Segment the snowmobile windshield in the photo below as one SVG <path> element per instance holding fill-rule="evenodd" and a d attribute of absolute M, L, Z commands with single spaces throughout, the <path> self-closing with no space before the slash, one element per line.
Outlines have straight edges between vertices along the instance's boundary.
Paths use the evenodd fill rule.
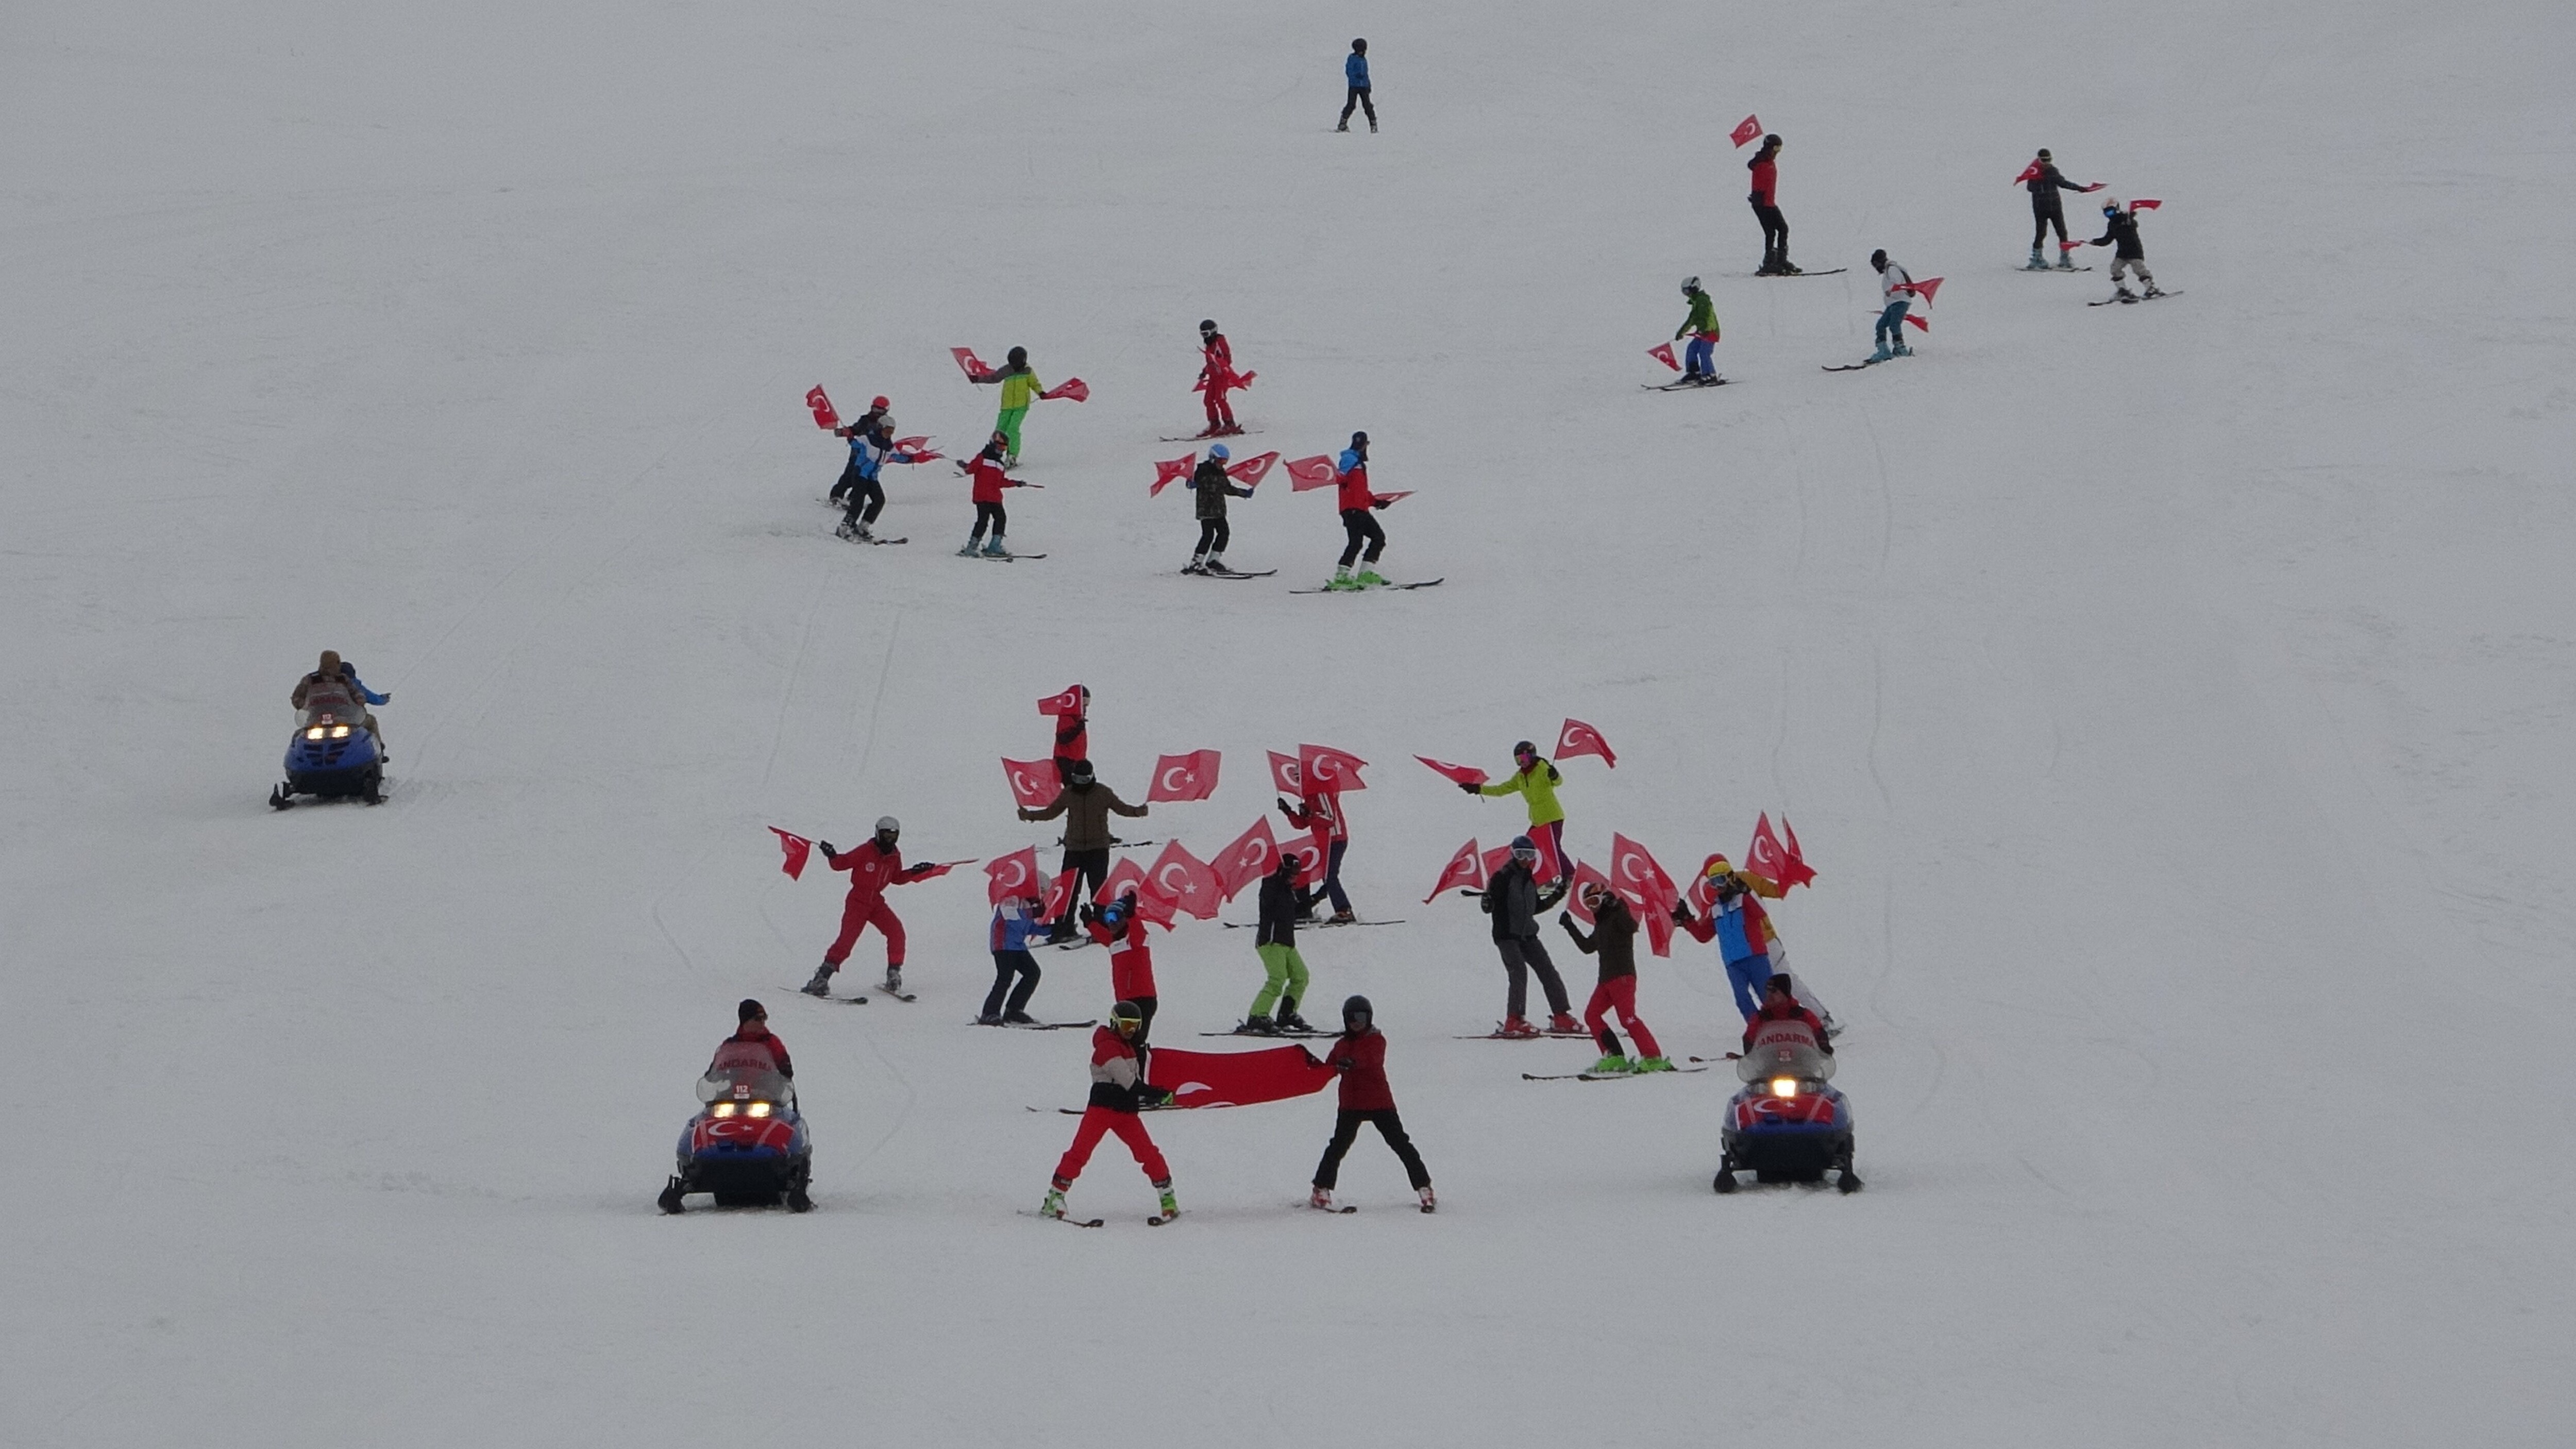
<path fill-rule="evenodd" d="M 1739 1080 L 1749 1083 L 1790 1076 L 1805 1081 L 1822 1081 L 1832 1078 L 1836 1060 L 1822 1051 L 1809 1034 L 1802 1031 L 1797 1033 L 1767 1033 L 1758 1035 L 1754 1046 L 1743 1054 L 1738 1063 Z"/>
<path fill-rule="evenodd" d="M 697 1097 L 702 1103 L 763 1101 L 772 1103 L 793 1104 L 793 1089 L 788 1080 L 774 1069 L 742 1067 L 712 1071 L 697 1083 Z"/>

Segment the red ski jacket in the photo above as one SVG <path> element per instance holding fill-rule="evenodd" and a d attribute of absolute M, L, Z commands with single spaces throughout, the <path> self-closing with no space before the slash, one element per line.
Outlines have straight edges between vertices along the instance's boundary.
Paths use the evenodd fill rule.
<path fill-rule="evenodd" d="M 1753 204 L 1766 206 L 1775 205 L 1776 179 L 1776 162 L 1757 159 L 1747 164 L 1751 175 L 1750 199 Z"/>
<path fill-rule="evenodd" d="M 1017 482 L 1008 479 L 1001 464 L 980 454 L 968 465 L 972 482 L 971 501 L 980 504 L 1001 504 L 1003 488 L 1024 486 Z"/>
<path fill-rule="evenodd" d="M 1204 360 L 1201 381 L 1209 392 L 1221 392 L 1241 386 L 1239 376 L 1232 370 L 1230 348 L 1222 334 L 1217 334 L 1203 350 Z"/>
<path fill-rule="evenodd" d="M 1783 1006 L 1766 1000 L 1753 1017 L 1748 1019 L 1743 1041 L 1745 1049 L 1750 1050 L 1760 1027 L 1768 1021 L 1797 1021 L 1805 1023 L 1813 1032 L 1818 1047 L 1827 1055 L 1833 1055 L 1823 1022 L 1816 1014 L 1804 1006 L 1793 1001 Z"/>
<path fill-rule="evenodd" d="M 1116 999 L 1129 1000 L 1157 996 L 1146 923 L 1140 916 L 1132 916 L 1124 923 L 1124 935 L 1116 934 L 1097 920 L 1087 923 L 1085 928 L 1098 944 L 1109 948 L 1113 994 Z"/>
<path fill-rule="evenodd" d="M 1378 500 L 1378 496 L 1371 491 L 1365 463 L 1360 463 L 1339 475 L 1337 508 L 1341 511 L 1371 508 Z"/>
<path fill-rule="evenodd" d="M 1344 1035 L 1330 1048 L 1325 1063 L 1341 1072 L 1339 1105 L 1342 1110 L 1361 1111 L 1394 1110 L 1395 1104 L 1384 1068 L 1386 1040 L 1374 1026 L 1357 1036 Z"/>
<path fill-rule="evenodd" d="M 720 1044 L 710 1063 L 708 1075 L 720 1070 L 775 1070 L 783 1077 L 793 1079 L 792 1061 L 782 1041 L 763 1026 L 747 1023 Z"/>
<path fill-rule="evenodd" d="M 903 867 L 899 848 L 890 851 L 882 849 L 873 838 L 859 846 L 838 855 L 827 855 L 826 859 L 833 870 L 852 874 L 848 900 L 855 901 L 878 897 L 891 885 L 909 883 L 911 876 Z"/>

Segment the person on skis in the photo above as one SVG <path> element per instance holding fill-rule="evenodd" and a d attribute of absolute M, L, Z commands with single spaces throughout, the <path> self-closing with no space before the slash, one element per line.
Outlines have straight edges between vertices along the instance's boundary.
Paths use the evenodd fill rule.
<path fill-rule="evenodd" d="M 1149 805 L 1125 803 L 1111 788 L 1097 781 L 1088 759 L 1058 760 L 1063 785 L 1056 799 L 1041 811 L 1021 807 L 1016 813 L 1022 821 L 1039 822 L 1064 816 L 1062 871 L 1080 873 L 1083 893 L 1096 893 L 1107 877 L 1109 854 L 1115 842 L 1108 819 L 1111 814 L 1140 819 L 1149 814 Z M 1052 924 L 1050 944 L 1062 944 L 1074 939 L 1074 914 L 1070 912 Z"/>
<path fill-rule="evenodd" d="M 1913 354 L 1903 337 L 1902 325 L 1914 294 L 1911 275 L 1881 248 L 1872 253 L 1870 263 L 1881 279 L 1883 309 L 1873 329 L 1877 352 L 1868 360 L 1873 363 Z"/>
<path fill-rule="evenodd" d="M 1313 1177 L 1309 1206 L 1330 1211 L 1339 1168 L 1363 1124 L 1374 1125 L 1402 1165 L 1425 1213 L 1436 1210 L 1436 1198 L 1427 1168 L 1403 1126 L 1384 1071 L 1385 1038 L 1374 1026 L 1372 1005 L 1365 996 L 1353 995 L 1342 1004 L 1343 1032 L 1326 1055 L 1325 1064 L 1341 1075 L 1335 1128 Z"/>
<path fill-rule="evenodd" d="M 1523 740 L 1513 746 L 1514 772 L 1502 781 L 1480 786 L 1469 782 L 1460 782 L 1461 789 L 1471 795 L 1498 797 L 1518 794 L 1524 797 L 1531 835 L 1547 834 L 1557 869 L 1563 873 L 1567 862 L 1563 842 L 1565 813 L 1554 792 L 1563 777 L 1551 761 L 1537 752 L 1533 741 Z"/>
<path fill-rule="evenodd" d="M 1227 514 L 1228 497 L 1253 497 L 1253 489 L 1237 485 L 1227 471 L 1231 450 L 1221 442 L 1210 447 L 1208 456 L 1197 465 L 1186 484 L 1195 494 L 1195 513 L 1202 532 L 1192 560 L 1183 573 L 1224 575 L 1231 571 L 1221 558 L 1231 539 Z"/>
<path fill-rule="evenodd" d="M 1293 806 L 1284 798 L 1277 799 L 1278 808 L 1294 827 L 1309 831 L 1322 851 L 1324 863 L 1322 890 L 1335 908 L 1326 925 L 1351 925 L 1357 920 L 1339 875 L 1349 842 L 1348 821 L 1338 792 L 1310 790 L 1302 791 L 1300 801 Z"/>
<path fill-rule="evenodd" d="M 1562 878 L 1542 889 L 1535 884 L 1534 869 L 1539 854 L 1536 842 L 1524 834 L 1511 841 L 1509 863 L 1493 873 L 1482 892 L 1470 889 L 1461 893 L 1481 896 L 1481 909 L 1492 918 L 1492 937 L 1507 973 L 1507 1015 L 1495 1035 L 1530 1038 L 1541 1034 L 1525 1020 L 1528 973 L 1536 971 L 1552 1013 L 1547 1030 L 1572 1034 L 1581 1031 L 1571 1013 L 1567 993 L 1541 939 L 1538 915 L 1556 905 L 1566 890 Z"/>
<path fill-rule="evenodd" d="M 2087 192 L 2100 189 L 2101 184 L 2080 185 L 2067 180 L 2055 165 L 2049 150 L 2042 147 L 2022 175 L 2031 203 L 2034 220 L 2034 234 L 2026 270 L 2051 269 L 2041 254 L 2049 229 L 2053 224 L 2060 250 L 2055 269 L 2077 270 L 2072 262 L 2060 191 Z"/>
<path fill-rule="evenodd" d="M 1233 415 L 1227 395 L 1230 390 L 1248 385 L 1247 380 L 1233 370 L 1230 346 L 1213 319 L 1205 319 L 1199 325 L 1203 364 L 1198 381 L 1203 394 L 1207 426 L 1199 436 L 1203 438 L 1237 435 L 1243 431 Z"/>
<path fill-rule="evenodd" d="M 845 503 L 847 495 L 861 480 L 861 456 L 859 440 L 875 431 L 879 421 L 888 421 L 889 400 L 882 395 L 871 399 L 869 410 L 854 421 L 834 430 L 831 435 L 851 441 L 851 454 L 843 472 L 830 491 L 829 500 L 836 505 Z"/>
<path fill-rule="evenodd" d="M 1003 462 L 1005 467 L 1017 467 L 1020 461 L 1023 422 L 1031 405 L 1046 388 L 1030 366 L 1026 347 L 1014 346 L 1008 352 L 1005 366 L 1001 369 L 970 377 L 971 383 L 999 385 L 1001 391 L 995 434 L 1007 444 Z"/>
<path fill-rule="evenodd" d="M 290 695 L 291 707 L 301 712 L 303 723 L 309 727 L 327 713 L 340 723 L 362 724 L 376 744 L 380 757 L 384 756 L 384 742 L 378 722 L 369 706 L 390 703 L 390 694 L 371 691 L 362 682 L 353 663 L 345 661 L 336 650 L 325 649 L 318 657 L 316 670 L 300 678 Z"/>
<path fill-rule="evenodd" d="M 1581 931 L 1570 913 L 1560 913 L 1559 922 L 1580 950 L 1599 959 L 1599 979 L 1583 1020 L 1604 1053 L 1591 1072 L 1655 1072 L 1675 1069 L 1635 1010 L 1636 977 L 1634 947 L 1639 925 L 1623 899 L 1598 882 L 1586 886 L 1581 899 L 1594 918 L 1594 931 L 1588 936 Z M 1632 1063 L 1607 1019 L 1613 1009 L 1640 1049 L 1638 1058 Z"/>
<path fill-rule="evenodd" d="M 851 464 L 842 481 L 846 486 L 844 520 L 834 532 L 842 539 L 855 542 L 876 542 L 870 526 L 887 501 L 879 476 L 886 463 L 908 464 L 920 461 L 914 454 L 898 450 L 892 436 L 895 421 L 883 410 L 873 410 L 848 432 L 851 444 Z"/>
<path fill-rule="evenodd" d="M 1259 891 L 1255 949 L 1265 968 L 1265 980 L 1238 1032 L 1248 1034 L 1312 1030 L 1295 1008 L 1308 991 L 1309 971 L 1294 943 L 1298 919 L 1314 905 L 1321 892 L 1298 890 L 1299 860 L 1284 851 L 1274 871 L 1262 881 Z"/>
<path fill-rule="evenodd" d="M 988 944 L 995 966 L 995 981 L 977 1016 L 978 1024 L 1025 1026 L 1037 1024 L 1026 1010 L 1042 974 L 1028 945 L 1043 927 L 1041 897 L 1008 897 L 995 905 L 988 931 Z"/>
<path fill-rule="evenodd" d="M 1141 1123 L 1139 1090 L 1143 1085 L 1145 1068 L 1138 1044 L 1144 1030 L 1144 1015 L 1137 1002 L 1122 1000 L 1113 1005 L 1108 1024 L 1094 1029 L 1090 1097 L 1072 1142 L 1060 1160 L 1038 1213 L 1058 1219 L 1065 1216 L 1065 1197 L 1104 1135 L 1114 1133 L 1125 1143 L 1157 1193 L 1161 1218 L 1169 1220 L 1179 1213 L 1169 1166 Z"/>
<path fill-rule="evenodd" d="M 1793 982 L 1786 973 L 1776 973 L 1767 980 L 1761 1005 L 1748 1017 L 1742 1041 L 1745 1049 L 1750 1050 L 1763 1023 L 1771 1021 L 1797 1021 L 1805 1023 L 1814 1035 L 1816 1047 L 1829 1057 L 1835 1053 L 1825 1021 L 1798 1000 Z"/>
<path fill-rule="evenodd" d="M 1765 983 L 1775 974 L 1768 953 L 1767 915 L 1745 880 L 1722 855 L 1711 856 L 1702 873 L 1711 886 L 1712 906 L 1708 917 L 1695 917 L 1686 902 L 1675 903 L 1672 919 L 1698 941 L 1718 944 L 1739 1012 L 1749 1018 L 1758 1011 Z"/>
<path fill-rule="evenodd" d="M 1336 128 L 1336 132 L 1347 132 L 1349 120 L 1355 107 L 1365 111 L 1371 133 L 1376 133 L 1378 124 L 1373 105 L 1366 39 L 1354 39 L 1344 66 L 1348 94 Z"/>
<path fill-rule="evenodd" d="M 968 542 L 958 552 L 960 557 L 1010 558 L 1006 540 L 1007 516 L 1002 499 L 1004 489 L 1028 486 L 1006 476 L 1008 440 L 998 430 L 967 468 L 972 484 L 971 497 L 977 512 Z"/>
<path fill-rule="evenodd" d="M 1392 501 L 1372 493 L 1367 476 L 1368 435 L 1363 431 L 1353 433 L 1349 447 L 1340 454 L 1335 466 L 1338 487 L 1337 508 L 1348 539 L 1329 589 L 1354 590 L 1388 583 L 1374 568 L 1387 542 L 1382 528 L 1371 515 L 1388 507 Z M 1358 574 L 1351 573 L 1354 561 L 1361 565 Z"/>
<path fill-rule="evenodd" d="M 2125 283 L 2125 275 L 2133 270 L 2144 287 L 2144 299 L 2164 296 L 2145 264 L 2143 247 L 2134 211 L 2123 208 L 2116 198 L 2105 199 L 2102 209 L 2106 224 L 2106 233 L 2090 242 L 2094 246 L 2115 245 L 2115 257 L 2110 274 L 2115 286 L 2114 300 L 2128 304 L 2142 300 L 2140 295 L 2131 291 Z"/>
<path fill-rule="evenodd" d="M 1085 928 L 1095 941 L 1109 949 L 1113 994 L 1140 1012 L 1140 1024 L 1132 1039 L 1141 1044 L 1150 1030 L 1150 1022 L 1159 1005 L 1146 922 L 1140 911 L 1136 893 L 1131 889 L 1107 904 L 1085 904 L 1080 913 Z"/>
<path fill-rule="evenodd" d="M 1692 275 L 1680 285 L 1689 307 L 1685 321 L 1673 336 L 1676 341 L 1688 334 L 1691 340 L 1685 350 L 1684 382 L 1700 385 L 1711 385 L 1719 381 L 1713 367 L 1712 349 L 1720 336 L 1719 324 L 1714 316 L 1712 300 L 1702 288 L 1700 278 Z"/>
<path fill-rule="evenodd" d="M 1755 155 L 1747 164 L 1750 175 L 1749 201 L 1764 234 L 1764 256 L 1756 275 L 1794 276 L 1803 273 L 1788 260 L 1786 253 L 1789 231 L 1784 216 L 1776 204 L 1777 158 L 1784 144 L 1782 136 L 1767 135 Z"/>
<path fill-rule="evenodd" d="M 792 1082 L 794 1075 L 792 1061 L 783 1042 L 768 1030 L 766 1009 L 758 999 L 745 998 L 738 1003 L 738 1026 L 736 1031 L 719 1044 L 706 1071 L 707 1076 L 740 1070 L 773 1071 Z"/>
<path fill-rule="evenodd" d="M 851 875 L 840 929 L 810 981 L 800 990 L 816 997 L 828 996 L 830 980 L 847 960 L 861 932 L 874 924 L 884 938 L 887 960 L 884 990 L 899 993 L 906 943 L 904 925 L 882 898 L 885 889 L 921 880 L 939 871 L 939 866 L 928 862 L 905 867 L 897 845 L 901 825 L 893 816 L 878 819 L 873 839 L 848 852 L 839 852 L 828 840 L 817 842 L 832 870 Z"/>

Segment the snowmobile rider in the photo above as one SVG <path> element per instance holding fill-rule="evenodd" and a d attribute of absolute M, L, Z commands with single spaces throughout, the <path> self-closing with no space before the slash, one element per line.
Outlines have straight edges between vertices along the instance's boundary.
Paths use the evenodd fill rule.
<path fill-rule="evenodd" d="M 884 936 L 887 958 L 884 990 L 901 991 L 901 970 L 905 959 L 906 937 L 903 925 L 882 897 L 890 886 L 913 883 L 940 871 L 938 864 L 926 862 L 904 867 L 897 844 L 901 825 L 893 816 L 878 819 L 873 840 L 844 854 L 827 840 L 817 842 L 833 870 L 851 875 L 840 929 L 814 974 L 801 991 L 818 997 L 828 995 L 830 980 L 846 962 L 860 934 L 871 924 Z"/>
<path fill-rule="evenodd" d="M 1768 978 L 1762 1003 L 1753 1016 L 1748 1019 L 1743 1039 L 1745 1049 L 1750 1050 L 1760 1026 L 1767 1021 L 1803 1021 L 1813 1032 L 1819 1051 L 1832 1057 L 1834 1050 L 1823 1022 L 1819 1017 L 1796 999 L 1793 982 L 1787 973 L 1777 973 Z"/>
<path fill-rule="evenodd" d="M 1062 871 L 1080 872 L 1085 882 L 1084 893 L 1096 893 L 1106 879 L 1110 851 L 1115 842 L 1107 819 L 1112 814 L 1138 819 L 1149 815 L 1149 806 L 1124 802 L 1111 788 L 1098 782 L 1087 759 L 1058 759 L 1064 784 L 1055 800 L 1041 811 L 1021 807 L 1016 813 L 1022 821 L 1036 822 L 1065 817 Z M 1072 911 L 1052 923 L 1049 942 L 1058 945 L 1075 939 L 1075 920 Z"/>
<path fill-rule="evenodd" d="M 327 712 L 343 723 L 362 723 L 375 741 L 380 757 L 384 753 L 381 729 L 368 706 L 390 702 L 390 694 L 379 694 L 365 688 L 352 663 L 346 662 L 336 650 L 321 650 L 317 670 L 302 677 L 291 693 L 291 706 L 302 712 L 306 726 L 316 722 L 319 715 Z"/>
<path fill-rule="evenodd" d="M 719 1044 L 705 1075 L 742 1070 L 769 1070 L 792 1082 L 794 1070 L 788 1051 L 783 1042 L 768 1030 L 766 1009 L 758 999 L 744 998 L 738 1005 L 738 1029 Z"/>

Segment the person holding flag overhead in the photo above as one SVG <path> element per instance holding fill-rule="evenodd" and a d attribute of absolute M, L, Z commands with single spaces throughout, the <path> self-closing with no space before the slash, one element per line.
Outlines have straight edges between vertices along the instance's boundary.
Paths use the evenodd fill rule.
<path fill-rule="evenodd" d="M 1580 950 L 1599 959 L 1599 978 L 1583 1019 L 1604 1053 L 1591 1072 L 1667 1072 L 1675 1069 L 1635 1010 L 1635 940 L 1640 926 L 1624 900 L 1614 891 L 1596 881 L 1586 883 L 1580 899 L 1593 916 L 1593 932 L 1587 936 L 1578 927 L 1571 913 L 1560 913 L 1559 923 Z M 1636 1042 L 1639 1057 L 1632 1063 L 1607 1020 L 1613 1009 Z"/>
<path fill-rule="evenodd" d="M 1507 1015 L 1495 1034 L 1508 1037 L 1533 1037 L 1541 1034 L 1525 1020 L 1528 972 L 1536 971 L 1552 1013 L 1548 1030 L 1572 1034 L 1583 1031 L 1572 1016 L 1565 987 L 1544 947 L 1537 918 L 1564 897 L 1565 885 L 1563 878 L 1543 889 L 1535 884 L 1533 869 L 1539 855 L 1537 843 L 1524 834 L 1513 839 L 1507 863 L 1493 873 L 1482 891 L 1468 890 L 1462 893 L 1481 896 L 1481 907 L 1492 919 L 1492 937 L 1507 974 Z"/>
<path fill-rule="evenodd" d="M 1347 894 L 1340 881 L 1340 870 L 1349 842 L 1348 821 L 1338 792 L 1309 786 L 1301 790 L 1300 802 L 1292 806 L 1284 797 L 1277 801 L 1278 808 L 1293 826 L 1309 831 L 1323 855 L 1323 891 L 1335 909 L 1327 924 L 1339 926 L 1354 924 L 1356 917 Z"/>
<path fill-rule="evenodd" d="M 1708 894 L 1707 915 L 1695 917 L 1685 901 L 1673 905 L 1673 920 L 1701 943 L 1717 943 L 1739 1012 L 1749 1020 L 1759 1011 L 1765 988 L 1775 969 L 1768 951 L 1772 940 L 1767 914 L 1746 880 L 1723 855 L 1711 855 L 1703 868 L 1703 878 Z"/>
<path fill-rule="evenodd" d="M 1309 972 L 1294 942 L 1298 919 L 1313 906 L 1321 892 L 1299 890 L 1300 861 L 1294 852 L 1282 851 L 1277 866 L 1259 888 L 1256 951 L 1265 968 L 1265 980 L 1238 1032 L 1245 1034 L 1269 1034 L 1275 1031 L 1307 1031 L 1311 1029 L 1296 1007 L 1308 991 Z M 1277 1018 L 1271 1015 L 1275 1003 Z"/>

